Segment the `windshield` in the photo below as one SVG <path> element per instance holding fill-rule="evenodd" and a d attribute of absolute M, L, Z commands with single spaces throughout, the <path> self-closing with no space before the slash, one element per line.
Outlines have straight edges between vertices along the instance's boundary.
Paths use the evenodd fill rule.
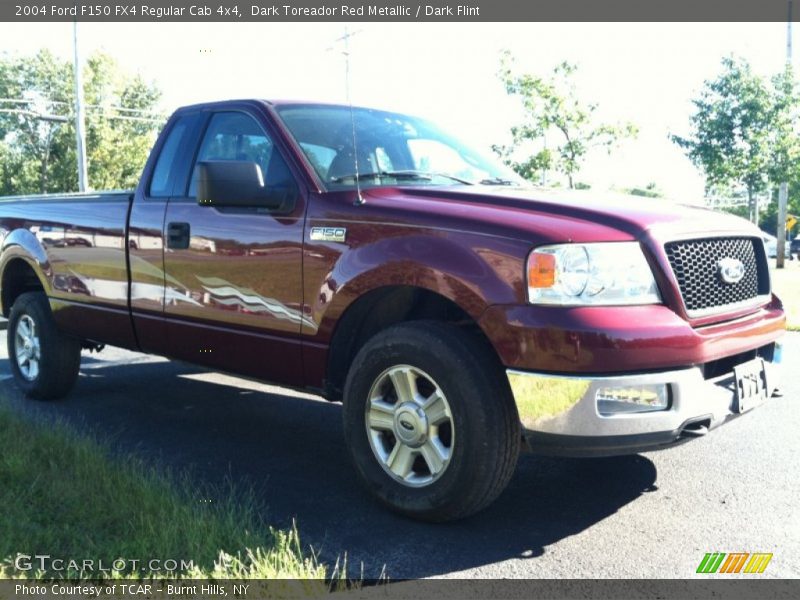
<path fill-rule="evenodd" d="M 329 190 L 354 189 L 357 180 L 362 187 L 385 185 L 521 185 L 525 182 L 508 168 L 470 148 L 427 121 L 400 114 L 362 108 L 351 109 L 345 106 L 288 105 L 276 107 L 280 116 L 320 178 Z M 355 125 L 356 150 L 354 149 L 353 120 Z"/>

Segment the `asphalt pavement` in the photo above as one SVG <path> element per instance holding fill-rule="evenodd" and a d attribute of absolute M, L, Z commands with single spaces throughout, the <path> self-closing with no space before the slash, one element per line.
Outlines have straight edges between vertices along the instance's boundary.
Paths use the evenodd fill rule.
<path fill-rule="evenodd" d="M 440 525 L 421 524 L 386 512 L 360 487 L 346 453 L 341 428 L 340 406 L 309 396 L 131 352 L 108 348 L 98 355 L 85 354 L 78 384 L 68 399 L 48 404 L 22 399 L 11 379 L 4 331 L 0 333 L 0 392 L 14 408 L 40 419 L 57 417 L 112 441 L 113 452 L 129 453 L 179 471 L 188 470 L 195 481 L 223 486 L 230 480 L 252 485 L 263 500 L 269 523 L 283 528 L 296 521 L 303 543 L 312 546 L 328 564 L 346 555 L 350 576 L 405 578 L 432 577 L 487 578 L 692 578 L 705 552 L 767 552 L 775 554 L 763 576 L 800 578 L 800 372 L 800 334 L 786 334 L 784 395 L 702 438 L 666 451 L 604 459 L 547 458 L 524 455 L 508 489 L 490 508 L 462 522 Z"/>

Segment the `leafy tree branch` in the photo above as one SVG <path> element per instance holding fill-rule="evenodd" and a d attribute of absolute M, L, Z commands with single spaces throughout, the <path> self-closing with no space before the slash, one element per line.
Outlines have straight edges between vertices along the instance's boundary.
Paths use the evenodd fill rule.
<path fill-rule="evenodd" d="M 505 87 L 508 94 L 519 99 L 524 112 L 523 121 L 511 128 L 512 146 L 495 146 L 495 150 L 505 162 L 525 178 L 534 179 L 538 173 L 553 169 L 565 175 L 570 189 L 575 187 L 575 178 L 591 149 L 604 148 L 610 153 L 620 140 L 637 135 L 637 128 L 629 123 L 619 125 L 599 124 L 595 122 L 596 104 L 585 104 L 579 98 L 573 81 L 577 66 L 565 61 L 558 64 L 548 78 L 515 71 L 513 56 L 506 50 L 501 57 L 501 66 L 498 75 Z M 534 142 L 547 140 L 548 145 L 520 160 L 514 158 L 525 152 Z"/>

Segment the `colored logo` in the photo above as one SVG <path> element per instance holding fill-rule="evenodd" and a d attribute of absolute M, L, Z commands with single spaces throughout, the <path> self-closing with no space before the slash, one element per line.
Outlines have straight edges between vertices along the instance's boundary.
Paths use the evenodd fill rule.
<path fill-rule="evenodd" d="M 706 553 L 704 557 L 697 568 L 697 573 L 708 574 L 737 574 L 741 573 L 752 574 L 759 574 L 763 573 L 773 557 L 773 553 L 725 553 L 716 552 L 712 553 Z"/>

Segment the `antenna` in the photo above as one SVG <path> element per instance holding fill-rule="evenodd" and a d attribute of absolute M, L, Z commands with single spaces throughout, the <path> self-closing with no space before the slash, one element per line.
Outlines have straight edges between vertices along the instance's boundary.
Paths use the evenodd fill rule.
<path fill-rule="evenodd" d="M 349 106 L 351 125 L 355 174 L 355 182 L 357 198 L 355 202 L 356 205 L 362 205 L 365 201 L 361 192 L 359 171 L 357 138 L 353 105 L 351 95 L 350 70 L 350 47 L 349 42 L 350 38 L 361 33 L 361 29 L 351 33 L 345 24 L 343 36 L 335 40 L 335 42 L 343 42 L 344 49 L 342 53 L 345 58 L 345 75 L 346 97 Z"/>

